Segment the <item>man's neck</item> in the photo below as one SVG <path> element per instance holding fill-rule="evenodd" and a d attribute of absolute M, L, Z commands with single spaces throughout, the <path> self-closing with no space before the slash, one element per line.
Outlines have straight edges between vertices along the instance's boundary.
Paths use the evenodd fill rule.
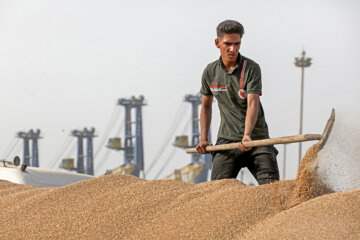
<path fill-rule="evenodd" d="M 236 66 L 236 63 L 231 63 L 233 64 L 223 64 L 225 65 L 225 69 L 228 71 L 232 71 Z"/>
<path fill-rule="evenodd" d="M 222 59 L 222 61 L 226 70 L 229 71 L 233 70 L 236 66 L 237 64 L 237 60 L 235 61 L 227 62 L 223 60 L 225 59 Z"/>

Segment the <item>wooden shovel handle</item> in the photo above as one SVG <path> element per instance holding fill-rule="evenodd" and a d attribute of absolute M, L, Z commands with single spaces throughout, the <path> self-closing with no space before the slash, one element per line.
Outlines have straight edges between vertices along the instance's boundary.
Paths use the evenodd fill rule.
<path fill-rule="evenodd" d="M 290 136 L 275 138 L 266 139 L 249 141 L 243 142 L 244 147 L 251 147 L 264 146 L 278 144 L 300 142 L 318 140 L 322 139 L 322 135 L 318 134 L 306 134 L 304 135 L 300 135 Z M 239 142 L 235 143 L 226 144 L 211 146 L 207 146 L 206 149 L 208 152 L 217 151 L 229 150 L 238 148 L 238 146 Z M 186 150 L 186 153 L 198 153 L 196 149 L 197 148 L 190 148 Z"/>

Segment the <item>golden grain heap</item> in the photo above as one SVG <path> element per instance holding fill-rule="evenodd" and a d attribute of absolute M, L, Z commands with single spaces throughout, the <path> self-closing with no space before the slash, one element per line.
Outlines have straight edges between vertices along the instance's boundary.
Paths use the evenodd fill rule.
<path fill-rule="evenodd" d="M 297 180 L 288 180 L 260 186 L 247 186 L 234 179 L 222 180 L 196 184 L 192 184 L 169 180 L 143 180 L 129 175 L 109 175 L 57 188 L 40 188 L 0 181 L 1 228 L 0 239 L 360 239 L 360 189 L 336 193 L 329 192 L 316 183 L 316 161 L 317 145 L 313 145 L 307 152 L 298 171 Z"/>

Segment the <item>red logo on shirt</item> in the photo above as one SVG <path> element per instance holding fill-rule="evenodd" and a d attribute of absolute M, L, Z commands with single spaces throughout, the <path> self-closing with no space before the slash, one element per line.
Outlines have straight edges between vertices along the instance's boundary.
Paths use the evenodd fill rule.
<path fill-rule="evenodd" d="M 213 93 L 216 92 L 223 91 L 227 91 L 227 86 L 218 86 L 218 85 L 217 83 L 213 83 L 210 85 L 210 89 Z"/>
<path fill-rule="evenodd" d="M 238 91 L 238 94 L 241 99 L 246 99 L 247 95 L 247 92 L 244 90 L 242 89 Z"/>

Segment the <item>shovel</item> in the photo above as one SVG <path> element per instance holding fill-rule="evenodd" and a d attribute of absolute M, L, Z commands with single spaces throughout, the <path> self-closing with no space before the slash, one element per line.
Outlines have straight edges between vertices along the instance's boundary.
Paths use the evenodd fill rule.
<path fill-rule="evenodd" d="M 336 110 L 332 109 L 331 115 L 326 124 L 323 134 L 307 134 L 291 136 L 258 140 L 246 141 L 241 143 L 246 147 L 252 147 L 272 145 L 278 144 L 291 143 L 309 141 L 319 140 L 319 148 L 318 146 L 319 152 L 323 148 L 330 134 L 335 121 L 335 111 Z M 210 146 L 206 146 L 206 151 L 210 152 L 217 151 L 222 151 L 226 150 L 237 149 L 240 142 L 235 143 L 225 144 L 220 145 Z M 196 148 L 190 148 L 186 150 L 186 153 L 198 153 Z"/>

